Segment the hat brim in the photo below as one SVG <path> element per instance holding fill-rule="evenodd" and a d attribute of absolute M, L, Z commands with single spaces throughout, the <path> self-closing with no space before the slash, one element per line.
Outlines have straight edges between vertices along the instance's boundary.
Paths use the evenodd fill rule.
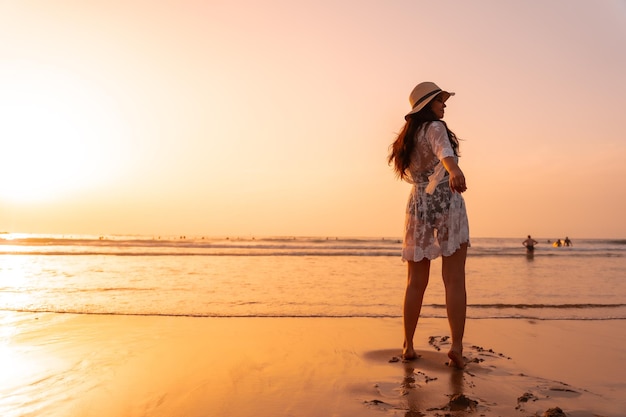
<path fill-rule="evenodd" d="M 405 116 L 405 120 L 408 120 L 409 116 L 418 112 L 421 110 L 436 97 L 442 94 L 444 102 L 448 100 L 450 97 L 455 95 L 455 92 L 442 91 L 437 94 L 436 94 L 420 103 L 416 106 L 408 113 Z"/>

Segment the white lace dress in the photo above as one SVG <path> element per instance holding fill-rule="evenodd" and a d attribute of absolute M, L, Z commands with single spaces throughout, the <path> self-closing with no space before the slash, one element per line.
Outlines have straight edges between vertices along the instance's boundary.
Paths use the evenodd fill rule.
<path fill-rule="evenodd" d="M 464 243 L 469 243 L 469 227 L 465 203 L 462 194 L 450 191 L 447 172 L 440 161 L 448 156 L 456 158 L 443 123 L 435 121 L 419 129 L 415 137 L 416 143 L 408 170 L 409 180 L 413 185 L 406 209 L 405 232 L 403 243 L 402 259 L 406 261 L 419 261 L 425 258 L 432 260 L 441 255 L 450 256 Z"/>

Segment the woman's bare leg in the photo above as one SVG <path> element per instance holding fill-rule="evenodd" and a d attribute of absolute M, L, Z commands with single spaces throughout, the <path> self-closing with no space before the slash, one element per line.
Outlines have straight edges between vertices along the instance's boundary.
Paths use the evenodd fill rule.
<path fill-rule="evenodd" d="M 408 275 L 407 284 L 404 301 L 404 335 L 405 337 L 403 351 L 403 358 L 409 360 L 417 358 L 417 355 L 414 349 L 413 342 L 414 335 L 421 310 L 424 294 L 429 281 L 430 261 L 425 258 L 421 261 L 417 262 L 408 261 Z"/>
<path fill-rule="evenodd" d="M 455 365 L 461 369 L 465 366 L 462 354 L 463 350 L 463 340 L 466 318 L 466 309 L 467 301 L 465 281 L 465 264 L 467 252 L 467 242 L 453 254 L 442 259 L 442 272 L 446 295 L 446 304 L 447 314 L 451 332 L 452 344 L 448 356 Z"/>

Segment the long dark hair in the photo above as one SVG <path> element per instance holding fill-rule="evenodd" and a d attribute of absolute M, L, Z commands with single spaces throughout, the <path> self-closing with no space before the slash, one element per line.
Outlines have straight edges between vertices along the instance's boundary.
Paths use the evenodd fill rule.
<path fill-rule="evenodd" d="M 392 165 L 397 176 L 401 179 L 406 179 L 407 175 L 407 170 L 411 161 L 411 156 L 416 143 L 415 138 L 416 133 L 423 124 L 426 129 L 430 123 L 434 121 L 440 121 L 446 129 L 452 148 L 457 156 L 459 155 L 459 141 L 455 134 L 451 131 L 443 120 L 438 119 L 432 110 L 430 103 L 419 111 L 409 116 L 401 131 L 398 135 L 396 139 L 390 147 L 390 153 L 388 157 L 388 163 Z"/>

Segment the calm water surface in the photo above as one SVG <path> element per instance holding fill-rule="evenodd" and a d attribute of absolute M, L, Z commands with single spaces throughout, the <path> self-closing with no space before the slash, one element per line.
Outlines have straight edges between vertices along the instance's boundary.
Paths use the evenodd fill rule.
<path fill-rule="evenodd" d="M 400 242 L 392 238 L 207 238 L 114 236 L 110 237 L 32 235 L 6 235 L 0 235 L 0 310 L 116 314 L 204 316 L 339 317 L 400 317 L 407 266 L 400 259 Z M 575 240 L 573 247 L 554 248 L 546 242 L 539 245 L 532 258 L 527 257 L 520 239 L 478 238 L 472 240 L 467 263 L 469 318 L 510 318 L 604 320 L 626 319 L 626 240 Z M 445 317 L 443 286 L 440 279 L 441 261 L 435 260 L 422 314 L 428 317 Z"/>

